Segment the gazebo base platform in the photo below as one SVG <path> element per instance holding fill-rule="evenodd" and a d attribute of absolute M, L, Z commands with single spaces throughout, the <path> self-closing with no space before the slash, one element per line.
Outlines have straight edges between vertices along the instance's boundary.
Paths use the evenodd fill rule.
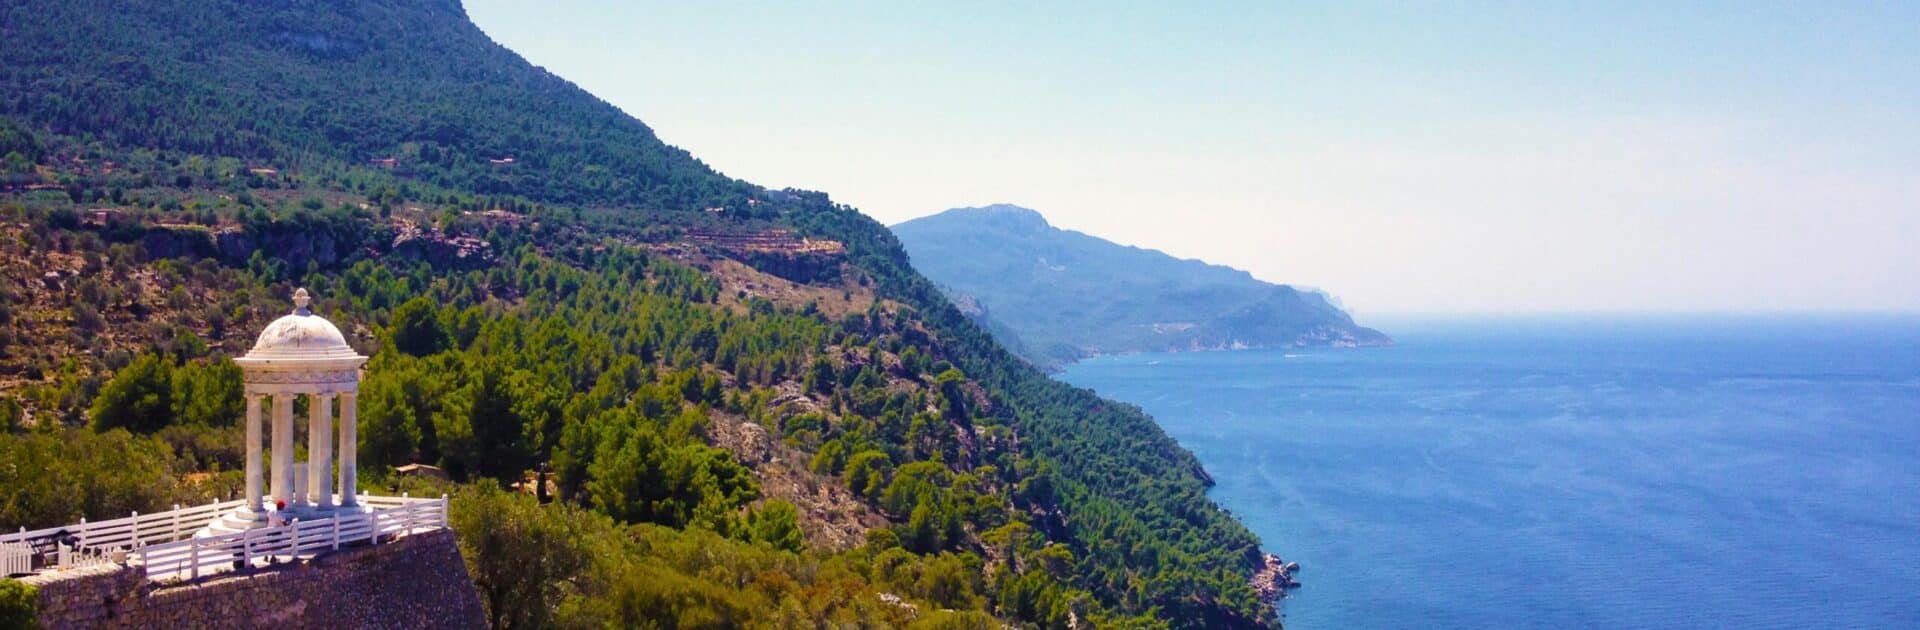
<path fill-rule="evenodd" d="M 204 537 L 238 533 L 245 530 L 272 526 L 276 510 L 270 504 L 257 512 L 244 505 L 215 519 L 197 533 L 195 537 Z M 341 497 L 335 495 L 332 506 L 324 507 L 308 505 L 291 505 L 279 513 L 281 523 L 290 523 L 296 520 L 303 522 L 360 514 L 368 511 L 365 505 L 340 506 Z"/>

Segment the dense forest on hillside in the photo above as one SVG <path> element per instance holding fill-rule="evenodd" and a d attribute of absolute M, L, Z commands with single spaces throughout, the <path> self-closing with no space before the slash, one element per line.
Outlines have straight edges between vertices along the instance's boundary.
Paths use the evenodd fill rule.
<path fill-rule="evenodd" d="M 239 354 L 300 286 L 371 360 L 361 389 L 360 448 L 365 488 L 408 488 L 423 481 L 391 477 L 390 467 L 415 461 L 444 467 L 456 484 L 455 523 L 483 600 L 497 625 L 991 627 L 1004 622 L 1033 627 L 1263 627 L 1275 621 L 1248 581 L 1261 559 L 1256 539 L 1206 498 L 1204 472 L 1142 413 L 1049 379 L 1000 348 L 919 275 L 887 229 L 818 193 L 766 190 L 715 173 L 629 117 L 488 41 L 452 3 L 32 2 L 0 7 L 0 119 L 0 449 L 14 465 L 0 471 L 0 526 L 37 526 L 235 495 L 239 482 Z M 557 499 L 547 505 L 520 491 L 535 470 L 551 470 Z"/>

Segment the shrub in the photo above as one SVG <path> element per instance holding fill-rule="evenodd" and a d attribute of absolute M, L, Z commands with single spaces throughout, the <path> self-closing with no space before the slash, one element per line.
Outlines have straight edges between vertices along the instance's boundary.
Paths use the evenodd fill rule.
<path fill-rule="evenodd" d="M 392 342 L 395 349 L 414 356 L 429 356 L 448 349 L 452 341 L 451 336 L 432 301 L 423 296 L 408 300 L 393 311 L 391 327 Z"/>
<path fill-rule="evenodd" d="M 39 628 L 37 616 L 37 587 L 11 579 L 0 579 L 0 628 L 19 629 L 30 629 Z"/>
<path fill-rule="evenodd" d="M 178 501 L 192 501 L 192 495 L 184 494 L 174 473 L 174 459 L 165 445 L 154 438 L 132 435 L 122 429 L 101 433 L 80 429 L 57 431 L 36 431 L 0 435 L 0 472 L 0 486 L 9 490 L 0 500 L 0 528 L 22 527 L 39 528 L 74 522 L 83 517 L 108 518 L 126 515 L 130 511 L 151 512 Z"/>
<path fill-rule="evenodd" d="M 117 372 L 102 388 L 91 408 L 91 421 L 94 428 L 100 431 L 122 428 L 142 433 L 155 431 L 167 425 L 173 414 L 172 365 L 158 355 L 143 354 Z"/>

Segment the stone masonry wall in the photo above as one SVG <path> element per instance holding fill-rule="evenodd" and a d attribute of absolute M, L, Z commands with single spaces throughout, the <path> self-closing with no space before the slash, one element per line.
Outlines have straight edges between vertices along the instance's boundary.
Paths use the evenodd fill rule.
<path fill-rule="evenodd" d="M 384 544 L 326 553 L 308 561 L 237 573 L 225 573 L 182 584 L 161 585 L 148 582 L 139 569 L 115 567 L 30 578 L 39 585 L 40 622 L 46 629 L 121 627 L 179 630 L 189 628 L 486 628 L 485 617 L 450 529 L 409 536 Z"/>

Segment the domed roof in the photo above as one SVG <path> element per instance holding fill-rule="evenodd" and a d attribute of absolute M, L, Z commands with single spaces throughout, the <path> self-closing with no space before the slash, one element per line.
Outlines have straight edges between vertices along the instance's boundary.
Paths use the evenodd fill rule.
<path fill-rule="evenodd" d="M 313 314 L 309 308 L 310 297 L 303 287 L 296 291 L 294 299 L 296 307 L 293 312 L 274 321 L 264 328 L 254 346 L 239 362 L 246 363 L 273 361 L 322 361 L 363 358 L 345 341 L 344 336 L 336 326 L 324 318 Z"/>

